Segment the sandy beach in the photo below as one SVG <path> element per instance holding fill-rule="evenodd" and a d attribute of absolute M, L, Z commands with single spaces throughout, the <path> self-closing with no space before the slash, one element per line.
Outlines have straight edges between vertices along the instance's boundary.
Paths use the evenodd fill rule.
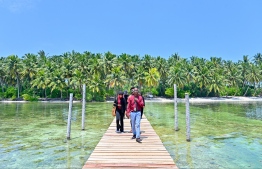
<path fill-rule="evenodd" d="M 189 98 L 189 102 L 192 103 L 197 103 L 214 102 L 249 102 L 262 101 L 262 97 L 243 97 L 239 96 L 235 97 L 236 96 L 232 97 L 231 96 L 227 97 L 214 97 L 196 98 Z M 146 99 L 146 102 L 174 102 L 174 99 L 162 98 L 154 98 L 150 99 Z M 185 102 L 185 99 L 179 98 L 176 100 L 179 102 Z"/>
<path fill-rule="evenodd" d="M 253 102 L 262 101 L 262 97 L 249 97 L 233 96 L 229 96 L 227 97 L 216 97 L 194 98 L 189 98 L 189 102 L 192 103 L 200 103 L 217 102 Z M 153 98 L 145 98 L 145 101 L 148 102 L 174 102 L 174 99 L 172 98 L 155 97 Z M 48 101 L 38 101 L 41 102 L 46 102 L 59 103 L 68 102 L 70 101 L 62 100 L 52 100 Z M 18 101 L 2 100 L 0 102 L 13 103 L 11 102 L 21 103 L 28 102 L 26 101 Z M 183 98 L 178 98 L 177 101 L 180 102 L 185 102 L 185 99 Z M 113 102 L 112 100 L 108 100 L 105 102 Z M 73 101 L 74 103 L 78 102 L 82 102 L 80 101 Z"/>

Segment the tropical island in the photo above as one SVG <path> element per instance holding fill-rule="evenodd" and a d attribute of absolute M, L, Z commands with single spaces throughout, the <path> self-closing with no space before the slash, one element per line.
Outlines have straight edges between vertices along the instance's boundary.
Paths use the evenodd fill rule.
<path fill-rule="evenodd" d="M 160 98 L 174 98 L 174 93 L 173 84 L 177 85 L 177 93 L 178 98 L 184 98 L 184 93 L 189 93 L 191 98 L 208 98 L 212 97 L 225 98 L 238 96 L 253 97 L 261 96 L 262 64 L 262 56 L 259 52 L 251 58 L 246 55 L 243 56 L 243 60 L 236 62 L 229 60 L 223 60 L 222 58 L 212 57 L 208 60 L 195 56 L 190 57 L 189 59 L 183 58 L 177 54 L 173 54 L 167 59 L 163 58 L 159 56 L 155 57 L 148 55 L 141 57 L 138 55 L 131 55 L 124 53 L 120 55 L 116 55 L 109 52 L 103 54 L 99 53 L 84 52 L 82 53 L 74 51 L 64 53 L 60 55 L 49 56 L 42 50 L 36 54 L 28 53 L 21 57 L 14 55 L 0 58 L 0 100 L 10 100 L 14 101 L 19 100 L 31 101 L 59 99 L 66 100 L 69 98 L 69 93 L 74 93 L 74 99 L 81 100 L 82 96 L 82 85 L 86 83 L 86 101 L 105 101 L 114 96 L 117 91 L 129 91 L 130 87 L 138 86 L 144 96 L 152 96 Z"/>

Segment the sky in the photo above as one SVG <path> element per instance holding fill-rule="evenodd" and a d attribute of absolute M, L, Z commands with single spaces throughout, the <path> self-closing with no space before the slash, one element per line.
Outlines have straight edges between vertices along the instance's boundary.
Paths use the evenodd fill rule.
<path fill-rule="evenodd" d="M 234 62 L 241 61 L 246 54 L 251 61 L 256 53 L 262 53 L 262 0 L 0 0 L 0 57 L 6 57 L 10 55 L 16 55 L 21 57 L 28 53 L 36 54 L 42 49 L 48 56 L 59 55 L 73 50 L 81 53 L 87 51 L 94 53 L 102 53 L 110 52 L 117 55 L 125 53 L 142 57 L 147 54 L 153 57 L 159 56 L 168 59 L 172 54 L 177 54 L 183 58 L 189 58 L 193 56 L 208 59 L 212 57 L 220 57 L 224 60 L 231 60 Z"/>

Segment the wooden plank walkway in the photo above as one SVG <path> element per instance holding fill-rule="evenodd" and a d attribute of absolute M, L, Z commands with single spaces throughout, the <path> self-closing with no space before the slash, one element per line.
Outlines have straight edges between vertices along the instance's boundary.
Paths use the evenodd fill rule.
<path fill-rule="evenodd" d="M 124 119 L 124 125 L 125 133 L 116 133 L 116 123 L 114 119 L 106 132 L 101 139 L 83 167 L 83 169 L 90 168 L 153 168 L 173 168 L 178 169 L 170 155 L 162 143 L 159 137 L 155 132 L 148 120 L 144 116 L 141 122 L 141 135 L 142 143 L 137 143 L 135 139 L 131 139 L 133 134 L 128 132 L 131 128 L 129 119 Z"/>

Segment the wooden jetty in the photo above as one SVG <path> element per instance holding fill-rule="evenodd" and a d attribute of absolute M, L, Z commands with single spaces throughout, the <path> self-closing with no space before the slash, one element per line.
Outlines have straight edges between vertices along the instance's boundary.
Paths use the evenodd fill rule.
<path fill-rule="evenodd" d="M 112 122 L 110 126 L 99 142 L 90 156 L 83 167 L 83 169 L 92 168 L 155 168 L 173 168 L 178 169 L 174 162 L 172 158 L 162 143 L 159 137 L 155 132 L 148 120 L 144 117 L 141 121 L 141 135 L 142 143 L 138 143 L 135 139 L 131 139 L 133 134 L 129 132 L 131 128 L 130 123 L 130 119 L 124 119 L 124 125 L 125 133 L 116 133 L 116 123 L 115 118 Z"/>

